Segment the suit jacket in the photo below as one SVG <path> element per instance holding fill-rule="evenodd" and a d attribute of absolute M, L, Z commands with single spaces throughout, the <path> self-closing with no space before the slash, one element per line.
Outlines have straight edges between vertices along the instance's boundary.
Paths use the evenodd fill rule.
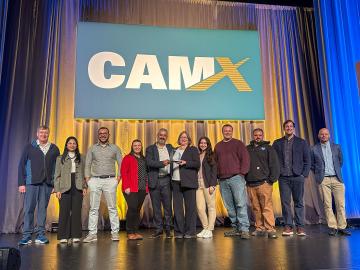
<path fill-rule="evenodd" d="M 311 158 L 310 149 L 306 141 L 296 136 L 294 136 L 293 146 L 292 151 L 292 168 L 294 176 L 301 176 L 308 177 L 311 166 Z M 286 138 L 282 137 L 274 141 L 273 146 L 277 153 L 280 165 L 280 176 L 283 176 L 284 170 L 284 146 Z"/>
<path fill-rule="evenodd" d="M 180 179 L 181 188 L 182 187 L 198 189 L 198 171 L 200 167 L 200 158 L 199 153 L 197 148 L 193 146 L 188 146 L 184 151 L 184 152 L 181 157 L 181 160 L 187 161 L 185 165 L 179 167 Z"/>
<path fill-rule="evenodd" d="M 204 181 L 205 187 L 208 188 L 211 186 L 216 186 L 217 184 L 217 166 L 215 160 L 211 165 L 208 161 L 206 157 L 204 157 L 203 161 L 201 164 L 202 168 L 202 172 Z"/>
<path fill-rule="evenodd" d="M 313 170 L 317 183 L 321 184 L 324 178 L 325 172 L 325 163 L 321 145 L 322 144 L 318 143 L 316 145 L 312 147 L 311 152 L 311 156 L 312 162 L 311 169 Z M 342 174 L 341 172 L 341 168 L 343 164 L 343 158 L 341 149 L 340 145 L 332 143 L 330 143 L 331 150 L 332 154 L 333 163 L 337 178 L 339 179 L 339 181 L 343 182 Z"/>
<path fill-rule="evenodd" d="M 153 144 L 146 148 L 146 160 L 148 168 L 148 178 L 149 176 L 148 182 L 149 188 L 155 188 L 158 184 L 159 169 L 165 167 L 162 162 L 163 161 L 160 161 L 158 149 L 156 144 Z M 171 160 L 174 153 L 174 149 L 172 145 L 170 144 L 166 144 L 166 147 L 169 153 L 170 160 Z M 170 175 L 172 170 L 172 165 L 170 162 Z"/>

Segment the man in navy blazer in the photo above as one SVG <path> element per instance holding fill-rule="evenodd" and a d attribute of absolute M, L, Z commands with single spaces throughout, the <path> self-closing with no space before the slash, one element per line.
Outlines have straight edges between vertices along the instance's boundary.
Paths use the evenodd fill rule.
<path fill-rule="evenodd" d="M 343 158 L 340 145 L 329 142 L 330 137 L 329 130 L 325 128 L 319 130 L 318 138 L 320 142 L 313 146 L 311 151 L 312 163 L 311 169 L 314 171 L 316 181 L 319 185 L 319 189 L 321 193 L 324 205 L 326 218 L 329 229 L 329 235 L 334 236 L 338 234 L 349 236 L 350 232 L 345 229 L 347 225 L 345 211 L 345 188 L 341 172 L 341 168 L 343 164 Z M 336 211 L 336 218 L 332 208 L 332 196 L 334 196 Z"/>
<path fill-rule="evenodd" d="M 152 204 L 153 210 L 153 219 L 155 228 L 155 232 L 152 234 L 152 238 L 159 238 L 163 233 L 163 229 L 165 229 L 167 239 L 171 237 L 170 233 L 170 229 L 172 217 L 172 206 L 171 183 L 171 169 L 172 165 L 171 162 L 174 150 L 171 144 L 166 144 L 168 133 L 167 129 L 161 128 L 157 134 L 157 142 L 146 149 L 146 160 L 148 168 L 148 182 Z M 164 209 L 164 227 L 163 222 L 161 207 L 161 203 Z"/>
<path fill-rule="evenodd" d="M 283 125 L 285 136 L 274 141 L 273 146 L 277 153 L 280 165 L 279 187 L 281 200 L 283 219 L 284 217 L 285 228 L 282 234 L 284 236 L 291 236 L 294 234 L 293 229 L 293 220 L 291 208 L 291 197 L 294 203 L 295 223 L 297 229 L 296 234 L 299 236 L 306 236 L 304 228 L 304 205 L 303 201 L 304 191 L 304 181 L 310 172 L 311 162 L 310 149 L 306 141 L 294 135 L 295 127 L 295 123 L 291 120 L 286 120 Z"/>

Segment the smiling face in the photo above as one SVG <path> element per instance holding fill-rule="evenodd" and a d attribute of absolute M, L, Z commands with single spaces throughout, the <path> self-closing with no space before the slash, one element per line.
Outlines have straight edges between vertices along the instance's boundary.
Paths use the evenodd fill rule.
<path fill-rule="evenodd" d="M 292 122 L 288 122 L 284 125 L 284 129 L 286 136 L 288 136 L 289 137 L 293 135 L 295 130 L 294 124 Z"/>
<path fill-rule="evenodd" d="M 132 144 L 132 149 L 135 154 L 139 155 L 141 153 L 142 147 L 142 143 L 137 141 Z"/>
<path fill-rule="evenodd" d="M 40 144 L 46 144 L 48 142 L 49 134 L 49 129 L 47 129 L 39 128 L 37 132 L 37 139 L 39 140 Z"/>
<path fill-rule="evenodd" d="M 108 129 L 102 128 L 104 129 L 99 129 L 98 134 L 98 139 L 100 143 L 105 144 L 108 142 L 110 134 L 109 133 Z"/>
<path fill-rule="evenodd" d="M 330 138 L 330 134 L 328 129 L 324 128 L 322 129 L 320 129 L 318 136 L 319 139 L 321 143 L 325 143 L 329 141 Z"/>
<path fill-rule="evenodd" d="M 71 139 L 67 142 L 66 147 L 69 152 L 74 152 L 77 148 L 77 144 L 75 140 L 73 139 Z"/>
<path fill-rule="evenodd" d="M 166 141 L 167 141 L 168 133 L 164 130 L 160 130 L 157 135 L 157 143 L 161 145 L 165 145 Z"/>
<path fill-rule="evenodd" d="M 225 140 L 231 140 L 233 135 L 233 128 L 230 126 L 225 126 L 222 128 L 222 132 L 224 139 Z"/>
<path fill-rule="evenodd" d="M 187 146 L 189 144 L 189 140 L 187 135 L 186 133 L 182 133 L 179 138 L 179 144 L 182 146 Z"/>
<path fill-rule="evenodd" d="M 199 148 L 201 152 L 207 151 L 206 150 L 208 146 L 208 143 L 207 142 L 204 138 L 200 140 L 199 144 Z"/>
<path fill-rule="evenodd" d="M 258 130 L 256 130 L 255 132 L 254 130 L 253 137 L 253 138 L 256 143 L 261 143 L 259 142 L 263 141 L 263 139 L 264 135 L 262 131 Z"/>

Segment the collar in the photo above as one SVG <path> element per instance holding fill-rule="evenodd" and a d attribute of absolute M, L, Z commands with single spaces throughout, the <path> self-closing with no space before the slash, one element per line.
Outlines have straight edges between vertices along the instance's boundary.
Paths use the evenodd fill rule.
<path fill-rule="evenodd" d="M 52 144 L 48 141 L 44 146 L 41 146 L 40 142 L 37 138 L 36 143 L 39 147 L 48 147 Z"/>
<path fill-rule="evenodd" d="M 328 140 L 326 143 L 321 143 L 320 141 L 320 144 L 321 146 L 326 148 L 327 147 L 331 144 L 330 143 Z"/>
<path fill-rule="evenodd" d="M 106 147 L 110 145 L 110 143 L 108 142 L 104 144 L 103 144 L 99 142 L 98 142 L 95 144 L 102 147 Z"/>

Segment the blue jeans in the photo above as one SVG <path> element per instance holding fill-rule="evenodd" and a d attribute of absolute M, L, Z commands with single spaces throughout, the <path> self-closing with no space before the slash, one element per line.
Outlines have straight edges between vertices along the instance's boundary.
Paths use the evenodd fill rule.
<path fill-rule="evenodd" d="M 53 187 L 49 186 L 45 183 L 34 185 L 26 185 L 26 188 L 24 204 L 24 223 L 23 236 L 26 237 L 31 236 L 34 229 L 34 213 L 37 205 L 37 227 L 35 231 L 38 236 L 45 235 L 45 226 L 47 209 L 51 193 Z"/>
<path fill-rule="evenodd" d="M 248 217 L 247 208 L 247 198 L 246 183 L 244 177 L 239 175 L 236 175 L 230 178 L 220 180 L 220 188 L 222 197 L 230 219 L 233 227 L 238 229 L 239 231 L 248 232 L 250 226 Z"/>

